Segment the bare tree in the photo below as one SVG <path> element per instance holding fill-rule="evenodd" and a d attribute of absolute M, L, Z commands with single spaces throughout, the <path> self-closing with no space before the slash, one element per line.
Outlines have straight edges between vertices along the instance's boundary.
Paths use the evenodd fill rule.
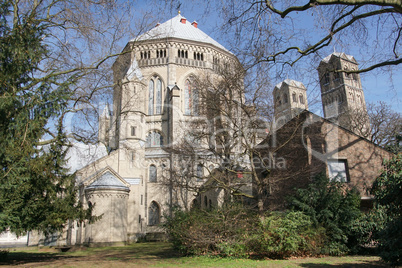
<path fill-rule="evenodd" d="M 182 196 L 188 198 L 189 195 L 198 196 L 197 203 L 203 207 L 211 207 L 210 200 L 199 198 L 208 196 L 213 199 L 212 205 L 220 205 L 226 202 L 231 202 L 236 199 L 245 201 L 249 204 L 260 205 L 259 210 L 264 211 L 262 199 L 266 193 L 266 176 L 261 182 L 261 177 L 257 174 L 261 168 L 260 163 L 264 162 L 263 158 L 268 156 L 259 154 L 258 145 L 266 136 L 269 131 L 271 122 L 257 112 L 257 106 L 269 108 L 266 103 L 261 106 L 260 96 L 270 94 L 264 91 L 269 89 L 262 86 L 255 90 L 246 89 L 243 83 L 246 72 L 239 62 L 233 61 L 217 66 L 215 72 L 206 73 L 202 76 L 193 78 L 191 82 L 196 91 L 198 102 L 194 104 L 193 116 L 183 124 L 182 135 L 174 145 L 166 149 L 175 155 L 176 162 L 171 171 L 172 178 L 165 178 L 167 183 L 173 183 L 176 189 L 181 189 Z M 253 182 L 258 187 L 256 192 L 253 188 Z M 270 172 L 268 166 L 266 172 Z M 246 93 L 250 99 L 246 98 Z M 186 200 L 182 200 L 185 205 Z"/>
<path fill-rule="evenodd" d="M 402 10 L 401 1 L 362 1 L 347 0 L 343 1 L 321 0 L 313 1 L 262 1 L 226 2 L 222 4 L 226 23 L 223 27 L 228 31 L 234 31 L 238 47 L 254 58 L 250 64 L 257 64 L 263 62 L 269 62 L 284 65 L 293 66 L 303 58 L 316 55 L 321 58 L 329 52 L 326 48 L 334 46 L 345 48 L 349 46 L 349 42 L 357 42 L 362 53 L 367 55 L 365 66 L 353 72 L 363 73 L 380 67 L 397 65 L 402 62 L 400 55 L 402 25 L 400 21 Z M 306 20 L 307 15 L 311 15 L 314 24 L 313 31 L 307 32 L 305 27 L 313 22 Z M 304 14 L 304 18 L 299 16 Z"/>
<path fill-rule="evenodd" d="M 371 129 L 371 140 L 375 143 L 381 146 L 385 147 L 395 145 L 398 141 L 398 136 L 400 137 L 402 134 L 402 119 L 401 114 L 392 110 L 390 106 L 383 102 L 376 103 L 370 103 L 368 106 L 368 113 L 370 121 Z"/>
<path fill-rule="evenodd" d="M 391 146 L 397 143 L 398 136 L 401 136 L 402 128 L 402 119 L 400 113 L 393 111 L 389 105 L 381 101 L 377 103 L 370 103 L 367 105 L 367 109 L 351 109 L 344 112 L 343 120 L 344 118 L 343 126 L 344 126 L 353 132 L 383 147 Z"/>

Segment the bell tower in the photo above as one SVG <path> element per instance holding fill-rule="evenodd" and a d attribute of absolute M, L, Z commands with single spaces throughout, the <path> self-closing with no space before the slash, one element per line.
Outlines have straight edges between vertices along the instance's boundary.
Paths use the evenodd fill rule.
<path fill-rule="evenodd" d="M 361 136 L 368 137 L 370 129 L 365 100 L 359 73 L 348 73 L 337 70 L 350 71 L 358 71 L 358 65 L 354 57 L 343 53 L 335 52 L 322 60 L 317 68 L 320 81 L 322 105 L 323 105 L 324 117 L 336 123 L 341 126 L 350 130 Z"/>
<path fill-rule="evenodd" d="M 276 85 L 274 89 L 273 93 L 275 104 L 275 124 L 277 130 L 293 118 L 304 110 L 308 110 L 307 97 L 306 92 L 306 88 L 302 83 L 291 79 L 287 79 L 282 82 Z"/>

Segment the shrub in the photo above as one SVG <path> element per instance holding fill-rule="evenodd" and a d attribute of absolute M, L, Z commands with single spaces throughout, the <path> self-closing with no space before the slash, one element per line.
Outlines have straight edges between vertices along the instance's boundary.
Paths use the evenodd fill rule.
<path fill-rule="evenodd" d="M 384 169 L 381 175 L 376 180 L 373 185 L 372 192 L 374 194 L 379 205 L 383 207 L 387 216 L 383 230 L 380 230 L 378 235 L 379 247 L 379 253 L 383 260 L 393 265 L 402 265 L 402 153 L 400 153 L 392 159 L 384 162 Z"/>
<path fill-rule="evenodd" d="M 0 250 L 0 262 L 3 262 L 7 260 L 8 256 L 9 250 Z"/>
<path fill-rule="evenodd" d="M 299 256 L 316 255 L 319 251 L 325 238 L 324 229 L 322 228 L 314 228 L 310 217 L 301 212 L 295 212 L 281 213 L 277 212 L 265 218 L 261 223 L 258 231 L 253 233 L 252 237 L 248 242 L 248 247 L 249 251 L 259 255 L 277 259 L 277 258 L 281 259 L 293 256 Z"/>
<path fill-rule="evenodd" d="M 360 210 L 360 194 L 354 189 L 349 189 L 342 183 L 330 181 L 325 175 L 321 174 L 314 178 L 313 182 L 305 189 L 298 189 L 295 196 L 289 198 L 291 210 L 301 211 L 310 216 L 313 224 L 317 229 L 320 225 L 325 228 L 326 236 L 327 240 L 322 250 L 322 254 L 341 255 L 349 252 L 351 248 L 357 246 L 351 243 L 358 240 L 350 239 L 354 234 L 352 230 L 354 222 L 364 215 Z"/>
<path fill-rule="evenodd" d="M 199 255 L 204 254 L 217 255 L 227 257 L 255 257 L 286 258 L 292 256 L 311 255 L 315 255 L 325 239 L 325 235 L 323 229 L 313 227 L 310 218 L 301 212 L 279 213 L 275 213 L 266 217 L 262 220 L 257 214 L 248 209 L 236 204 L 233 204 L 207 211 L 199 210 L 195 210 L 188 212 L 176 210 L 172 217 L 167 220 L 164 226 L 175 248 L 185 255 L 192 254 Z"/>
<path fill-rule="evenodd" d="M 244 235 L 255 226 L 258 222 L 255 214 L 244 208 L 240 205 L 232 204 L 223 207 L 207 211 L 198 209 L 187 212 L 179 210 L 174 211 L 172 218 L 168 218 L 164 226 L 174 247 L 183 254 L 188 255 L 194 254 L 198 255 L 203 254 L 209 254 L 227 256 L 245 256 L 243 242 Z"/>

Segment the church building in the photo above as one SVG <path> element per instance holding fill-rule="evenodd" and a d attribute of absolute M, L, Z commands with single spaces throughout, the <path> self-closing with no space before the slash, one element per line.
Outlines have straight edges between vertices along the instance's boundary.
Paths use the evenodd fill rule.
<path fill-rule="evenodd" d="M 76 173 L 80 201 L 88 208 L 92 208 L 93 215 L 101 217 L 97 221 L 82 223 L 70 222 L 65 232 L 51 240 L 47 245 L 89 245 L 122 244 L 134 242 L 140 239 L 157 240 L 164 236 L 160 225 L 164 217 L 169 215 L 175 206 L 190 209 L 194 204 L 204 208 L 219 205 L 220 190 L 214 190 L 214 198 L 209 198 L 207 192 L 201 196 L 190 190 L 209 184 L 208 176 L 219 167 L 218 163 L 200 157 L 184 164 L 181 170 L 185 175 L 180 178 L 186 187 L 173 186 L 173 167 L 181 169 L 180 162 L 185 160 L 173 148 L 185 140 L 196 148 L 198 144 L 192 133 L 196 131 L 193 122 L 199 119 L 202 113 L 201 92 L 194 81 L 202 77 L 218 77 L 222 69 L 239 64 L 237 57 L 199 29 L 197 21 L 190 22 L 180 14 L 157 26 L 139 37 L 129 41 L 113 65 L 114 82 L 113 95 L 113 108 L 105 107 L 99 118 L 99 139 L 109 150 L 109 154 L 80 169 Z M 366 112 L 364 96 L 359 75 L 355 73 L 339 72 L 334 70 L 358 70 L 357 63 L 353 57 L 342 53 L 334 53 L 321 61 L 318 70 L 325 119 L 308 111 L 307 88 L 300 82 L 288 79 L 275 86 L 273 93 L 275 104 L 275 123 L 268 136 L 262 143 L 261 155 L 273 155 L 283 158 L 287 166 L 283 169 L 269 168 L 269 172 L 260 171 L 261 176 L 270 176 L 270 185 L 266 192 L 268 209 L 284 209 L 285 198 L 295 187 L 304 187 L 317 173 L 324 172 L 332 179 L 344 182 L 361 190 L 362 200 L 372 200 L 367 190 L 380 171 L 382 158 L 389 158 L 391 154 L 362 137 L 348 125 L 349 112 L 359 110 Z M 29 245 L 46 244 L 46 240 L 40 240 L 40 236 L 30 236 Z M 362 129 L 369 129 L 369 119 L 362 124 Z M 235 178 L 245 179 L 240 171 Z"/>
<path fill-rule="evenodd" d="M 100 219 L 92 224 L 71 227 L 67 239 L 69 244 L 86 244 L 127 242 L 134 241 L 145 236 L 150 239 L 163 233 L 159 225 L 164 215 L 168 215 L 172 206 L 188 207 L 195 202 L 196 197 L 193 192 L 169 186 L 171 165 L 175 164 L 174 154 L 169 149 L 191 134 L 190 122 L 200 114 L 200 99 L 199 92 L 193 81 L 199 77 L 216 74 L 221 63 L 239 62 L 234 55 L 217 42 L 200 30 L 196 21 L 191 22 L 179 14 L 162 24 L 157 24 L 154 28 L 128 43 L 113 65 L 114 80 L 113 105 L 112 112 L 106 106 L 99 121 L 99 139 L 111 150 L 110 154 L 77 171 L 77 178 L 80 188 L 80 200 L 84 205 L 93 206 L 93 215 L 102 215 Z M 191 168 L 197 176 L 195 184 L 203 183 L 202 177 L 207 174 L 206 163 L 196 161 Z"/>

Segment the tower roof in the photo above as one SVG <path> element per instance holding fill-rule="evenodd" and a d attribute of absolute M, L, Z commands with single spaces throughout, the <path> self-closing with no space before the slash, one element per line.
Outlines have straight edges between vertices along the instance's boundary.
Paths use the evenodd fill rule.
<path fill-rule="evenodd" d="M 281 88 L 283 84 L 287 84 L 287 85 L 296 87 L 305 89 L 305 87 L 303 83 L 301 82 L 290 79 L 286 79 L 282 82 L 279 83 L 274 87 L 279 89 Z"/>
<path fill-rule="evenodd" d="M 328 63 L 329 63 L 330 60 L 333 56 L 345 59 L 354 63 L 357 63 L 353 56 L 345 54 L 346 53 L 340 52 L 333 52 L 333 53 L 324 58 L 321 62 Z"/>
<path fill-rule="evenodd" d="M 131 41 L 140 41 L 157 39 L 170 38 L 178 38 L 188 40 L 201 42 L 210 44 L 227 51 L 224 47 L 201 30 L 198 27 L 196 22 L 191 23 L 184 17 L 179 14 L 178 15 L 167 21 L 161 24 L 159 24 L 147 32 L 141 35 L 137 38 L 132 39 Z"/>

